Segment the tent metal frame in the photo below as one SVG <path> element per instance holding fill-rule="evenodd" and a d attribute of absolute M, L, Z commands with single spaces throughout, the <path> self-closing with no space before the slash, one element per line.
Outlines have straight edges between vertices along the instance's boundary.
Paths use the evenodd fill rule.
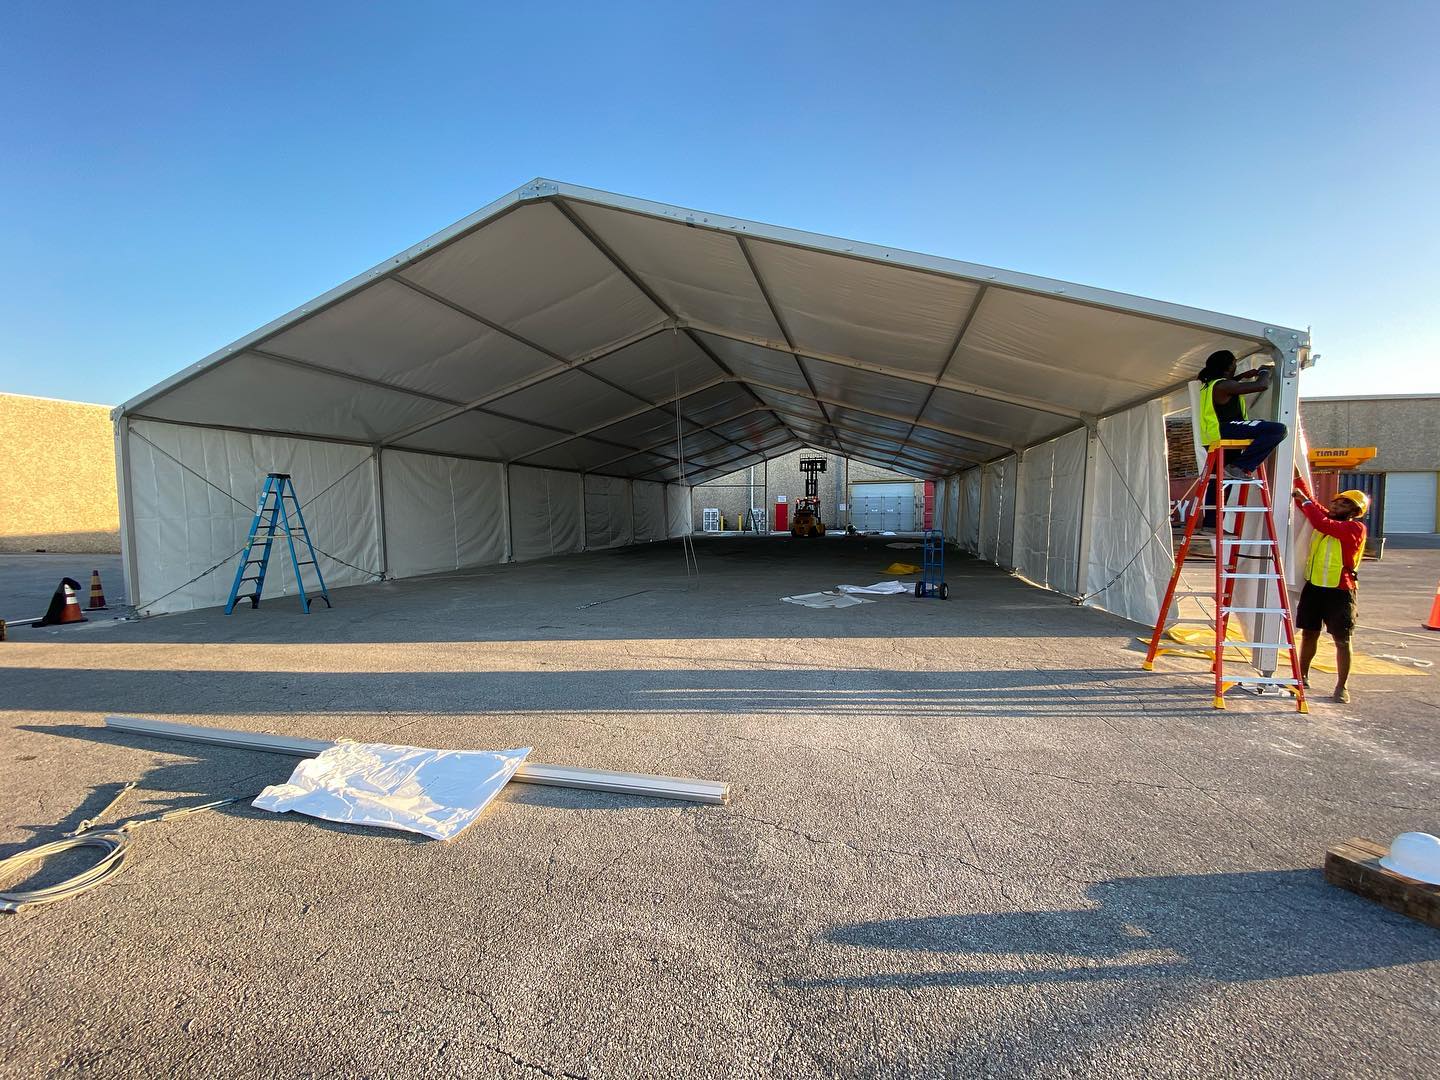
<path fill-rule="evenodd" d="M 133 596 L 136 580 L 129 419 L 182 424 L 186 422 L 145 414 L 146 406 L 231 359 L 247 354 L 445 405 L 445 412 L 370 443 L 273 429 L 231 429 L 371 447 L 375 463 L 375 485 L 383 522 L 383 488 L 379 480 L 379 456 L 384 449 L 479 460 L 473 456 L 398 445 L 401 440 L 471 411 L 555 432 L 560 438 L 500 464 L 516 464 L 580 438 L 611 445 L 626 452 L 591 469 L 566 470 L 611 475 L 601 471 L 642 453 L 670 459 L 671 464 L 619 478 L 638 480 L 674 469 L 679 457 L 660 451 L 661 443 L 639 448 L 598 434 L 606 427 L 676 404 L 676 398 L 657 402 L 588 370 L 592 364 L 667 330 L 682 333 L 724 376 L 679 396 L 682 424 L 689 423 L 692 434 L 713 433 L 742 454 L 700 468 L 685 478 L 691 483 L 810 442 L 815 435 L 838 452 L 887 467 L 922 464 L 935 453 L 910 442 L 917 431 L 927 430 L 993 447 L 998 453 L 962 464 L 967 469 L 1027 449 L 924 418 L 939 389 L 1070 419 L 1075 425 L 1027 444 L 1033 447 L 1083 427 L 1089 432 L 1080 560 L 1082 583 L 1093 525 L 1094 426 L 1099 419 L 1168 395 L 1175 387 L 1151 393 L 1094 417 L 1059 402 L 1003 392 L 950 377 L 949 371 L 992 286 L 1253 341 L 1274 359 L 1277 370 L 1277 418 L 1295 430 L 1299 372 L 1309 354 L 1308 332 L 1138 296 L 972 263 L 693 210 L 539 177 L 169 377 L 114 409 L 117 471 L 124 522 L 121 532 L 127 582 Z M 407 267 L 524 207 L 549 203 L 660 312 L 662 319 L 637 333 L 579 356 L 566 357 L 404 276 Z M 960 322 L 943 366 L 934 377 L 847 356 L 799 348 L 750 248 L 754 240 L 978 285 L 975 298 Z M 547 368 L 471 401 L 457 400 L 286 355 L 261 346 L 293 326 L 386 280 L 472 319 L 551 362 Z M 589 205 L 733 237 L 784 341 L 760 338 L 680 317 L 586 222 L 575 208 Z M 489 407 L 505 397 L 578 370 L 635 399 L 646 407 L 577 432 Z M 806 360 L 878 374 L 927 387 L 914 418 L 820 394 Z M 762 347 L 792 358 L 809 394 L 740 377 L 705 341 L 704 334 Z M 741 387 L 754 407 L 727 420 L 704 424 L 684 416 L 683 399 L 727 383 Z M 832 416 L 835 408 L 909 426 L 895 453 L 865 447 L 857 431 Z M 771 435 L 733 439 L 718 428 L 758 412 L 768 413 L 789 438 L 770 445 Z M 822 417 L 814 425 L 796 423 L 756 393 L 757 388 L 812 400 Z M 1279 447 L 1276 475 L 1289 475 L 1294 465 L 1294 435 Z M 1283 499 L 1276 507 L 1276 530 L 1288 538 L 1289 506 Z M 199 427 L 225 429 L 223 424 L 194 424 Z"/>

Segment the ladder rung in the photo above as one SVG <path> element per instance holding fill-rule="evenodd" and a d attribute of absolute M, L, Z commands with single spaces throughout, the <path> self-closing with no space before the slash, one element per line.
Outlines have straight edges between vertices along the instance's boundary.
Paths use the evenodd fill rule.
<path fill-rule="evenodd" d="M 1255 607 L 1230 607 L 1221 609 L 1227 614 L 1238 613 L 1256 613 L 1289 615 L 1289 610 L 1281 608 Z"/>
<path fill-rule="evenodd" d="M 1213 590 L 1207 591 L 1178 591 L 1172 594 L 1172 600 L 1183 598 L 1197 598 L 1202 597 L 1213 598 L 1215 594 Z"/>
<path fill-rule="evenodd" d="M 1271 574 L 1233 573 L 1223 571 L 1222 576 L 1226 579 L 1231 580 L 1240 579 L 1263 580 L 1269 580 L 1276 581 L 1280 580 L 1279 575 Z"/>
<path fill-rule="evenodd" d="M 1281 649 L 1288 650 L 1294 648 L 1289 642 L 1279 643 L 1266 643 L 1232 640 L 1226 640 L 1226 647 L 1254 648 L 1265 649 Z"/>
<path fill-rule="evenodd" d="M 1265 512 L 1267 508 L 1262 506 L 1226 506 L 1222 509 L 1227 513 L 1261 513 Z M 1218 510 L 1222 507 L 1207 505 L 1198 508 L 1202 510 Z"/>
<path fill-rule="evenodd" d="M 1223 538 L 1221 544 L 1253 546 L 1275 546 L 1275 541 L 1268 539 Z"/>
<path fill-rule="evenodd" d="M 302 566 L 307 565 L 316 565 L 315 560 L 302 560 L 296 564 Z"/>
<path fill-rule="evenodd" d="M 1263 482 L 1257 479 L 1250 479 L 1242 480 L 1238 479 L 1224 478 L 1221 483 L 1228 485 L 1259 485 Z"/>
<path fill-rule="evenodd" d="M 1240 684 L 1285 685 L 1299 685 L 1299 681 L 1293 678 L 1267 677 L 1238 677 L 1232 678 L 1227 676 L 1224 680 L 1228 683 Z"/>

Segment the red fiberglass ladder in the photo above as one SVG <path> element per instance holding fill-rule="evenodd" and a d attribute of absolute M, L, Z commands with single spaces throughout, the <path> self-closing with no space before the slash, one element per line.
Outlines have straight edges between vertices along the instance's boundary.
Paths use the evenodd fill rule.
<path fill-rule="evenodd" d="M 1236 480 L 1225 478 L 1225 452 L 1249 447 L 1249 440 L 1221 440 L 1210 447 L 1197 487 L 1198 492 L 1187 519 L 1183 541 L 1176 552 L 1174 569 L 1148 648 L 1143 669 L 1152 671 L 1156 654 L 1173 651 L 1160 646 L 1172 604 L 1183 597 L 1212 597 L 1215 603 L 1214 616 L 1202 621 L 1215 624 L 1213 707 L 1225 709 L 1224 693 L 1238 685 L 1274 685 L 1294 695 L 1300 713 L 1308 713 L 1295 641 L 1295 633 L 1274 518 L 1270 491 L 1263 464 L 1252 479 Z M 1214 592 L 1177 591 L 1192 539 L 1206 511 L 1214 510 L 1216 527 Z M 1225 647 L 1288 650 L 1292 677 L 1225 676 Z M 1226 641 L 1230 617 L 1234 614 L 1279 615 L 1285 638 L 1284 642 Z M 1255 607 L 1234 607 L 1235 582 L 1246 578 L 1260 582 Z M 1262 513 L 1265 528 L 1263 537 L 1251 539 L 1243 537 L 1245 514 Z M 1241 559 L 1264 562 L 1262 572 L 1240 572 Z M 1239 493 L 1234 505 L 1226 505 L 1225 491 L 1238 486 Z M 1228 514 L 1236 514 L 1234 535 L 1226 533 L 1225 519 Z M 1260 505 L 1251 505 L 1249 495 L 1251 488 L 1259 489 Z M 1278 607 L 1263 606 L 1272 593 L 1278 596 Z M 1217 504 L 1206 506 L 1205 497 L 1213 488 Z M 1244 548 L 1260 548 L 1261 554 L 1241 554 Z"/>

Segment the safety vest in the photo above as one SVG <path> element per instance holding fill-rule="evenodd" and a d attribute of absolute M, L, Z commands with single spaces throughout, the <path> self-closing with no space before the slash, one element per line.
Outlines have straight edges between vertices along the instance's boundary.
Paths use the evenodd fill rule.
<path fill-rule="evenodd" d="M 1339 587 L 1345 567 L 1342 545 L 1338 538 L 1316 532 L 1312 537 L 1306 571 L 1306 580 L 1317 586 L 1332 588 Z M 1352 572 L 1357 568 L 1351 567 Z"/>
<path fill-rule="evenodd" d="M 1213 400 L 1213 391 L 1219 380 L 1213 380 L 1203 386 L 1200 392 L 1200 432 L 1202 445 L 1209 448 L 1221 440 L 1220 423 Z M 1242 418 L 1248 420 L 1248 413 L 1243 396 L 1237 396 Z"/>

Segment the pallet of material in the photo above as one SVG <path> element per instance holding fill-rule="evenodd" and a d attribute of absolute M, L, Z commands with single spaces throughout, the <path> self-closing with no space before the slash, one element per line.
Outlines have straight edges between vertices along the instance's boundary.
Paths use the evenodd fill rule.
<path fill-rule="evenodd" d="M 1440 928 L 1440 885 L 1428 884 L 1399 874 L 1380 866 L 1379 859 L 1387 854 L 1388 848 L 1369 839 L 1357 837 L 1335 844 L 1327 850 L 1324 868 L 1325 879 L 1332 884 L 1344 888 L 1385 907 L 1433 927 Z"/>

